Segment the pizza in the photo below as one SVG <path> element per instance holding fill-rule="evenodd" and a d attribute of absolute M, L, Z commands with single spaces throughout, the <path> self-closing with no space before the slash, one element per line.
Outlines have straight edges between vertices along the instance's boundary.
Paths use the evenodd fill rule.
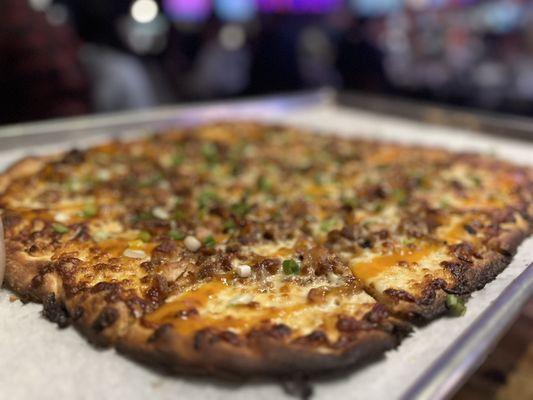
<path fill-rule="evenodd" d="M 521 241 L 531 233 L 533 210 L 533 170 L 488 156 L 322 134 L 293 127 L 246 122 L 223 122 L 166 131 L 141 139 L 119 141 L 45 157 L 27 157 L 0 175 L 0 206 L 5 233 L 5 284 L 24 299 L 44 303 L 43 315 L 63 328 L 71 323 L 95 345 L 112 346 L 129 357 L 176 372 L 225 376 L 311 374 L 337 369 L 377 357 L 398 345 L 415 324 L 448 313 L 463 314 L 468 294 L 483 287 L 508 265 Z"/>

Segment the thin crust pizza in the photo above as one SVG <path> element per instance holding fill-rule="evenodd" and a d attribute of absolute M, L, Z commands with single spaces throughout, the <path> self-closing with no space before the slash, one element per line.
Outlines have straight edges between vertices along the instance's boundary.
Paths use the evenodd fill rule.
<path fill-rule="evenodd" d="M 533 170 L 486 156 L 311 133 L 291 127 L 241 122 L 214 124 L 165 132 L 145 139 L 110 143 L 54 156 L 24 159 L 0 176 L 0 207 L 5 231 L 6 285 L 26 299 L 44 303 L 44 315 L 61 326 L 73 324 L 96 345 L 111 346 L 134 358 L 178 372 L 221 375 L 285 375 L 289 373 L 316 373 L 348 366 L 380 355 L 399 344 L 414 322 L 435 318 L 448 310 L 460 314 L 467 295 L 481 288 L 507 266 L 521 241 L 531 233 Z"/>

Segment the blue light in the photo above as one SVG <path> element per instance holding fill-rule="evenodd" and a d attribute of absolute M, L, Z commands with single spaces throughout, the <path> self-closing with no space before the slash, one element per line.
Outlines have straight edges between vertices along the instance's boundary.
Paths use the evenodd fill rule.
<path fill-rule="evenodd" d="M 351 0 L 351 6 L 359 15 L 369 17 L 381 16 L 389 14 L 393 12 L 397 11 L 402 8 L 403 4 L 403 0 Z"/>
<path fill-rule="evenodd" d="M 251 0 L 215 0 L 214 5 L 216 13 L 220 19 L 231 22 L 246 22 L 252 20 L 255 16 L 257 12 L 255 1 Z"/>

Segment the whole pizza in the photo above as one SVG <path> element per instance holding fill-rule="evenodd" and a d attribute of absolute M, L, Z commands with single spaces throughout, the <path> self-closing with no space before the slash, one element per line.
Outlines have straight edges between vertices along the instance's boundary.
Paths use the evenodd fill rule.
<path fill-rule="evenodd" d="M 45 316 L 63 327 L 72 324 L 94 344 L 113 347 L 133 358 L 176 372 L 229 376 L 307 374 L 325 372 L 379 356 L 400 343 L 414 324 L 435 318 L 445 313 L 463 314 L 467 295 L 481 288 L 507 266 L 521 241 L 531 233 L 533 212 L 533 170 L 488 156 L 313 133 L 292 127 L 244 122 L 226 122 L 166 131 L 148 138 L 112 142 L 83 150 L 21 160 L 0 176 L 0 205 L 5 237 L 0 244 L 0 267 L 5 244 L 5 284 L 25 300 L 43 302 Z"/>

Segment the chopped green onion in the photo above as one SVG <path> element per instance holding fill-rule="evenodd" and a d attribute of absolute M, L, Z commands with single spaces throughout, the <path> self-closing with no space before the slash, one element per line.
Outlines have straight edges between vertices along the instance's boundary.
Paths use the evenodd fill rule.
<path fill-rule="evenodd" d="M 236 228 L 236 223 L 232 220 L 226 220 L 223 225 L 223 229 L 224 231 L 228 231 L 232 230 Z"/>
<path fill-rule="evenodd" d="M 373 206 L 373 211 L 377 213 L 381 212 L 382 210 L 383 212 L 384 206 L 382 202 L 379 202 L 377 203 Z"/>
<path fill-rule="evenodd" d="M 249 145 L 244 141 L 240 141 L 237 145 L 235 145 L 230 149 L 229 156 L 230 160 L 234 162 L 240 161 L 240 159 L 242 159 L 245 154 L 246 150 Z"/>
<path fill-rule="evenodd" d="M 139 240 L 140 240 L 146 243 L 146 242 L 150 242 L 151 238 L 152 240 L 152 234 L 151 236 L 150 232 L 145 231 L 141 231 L 138 236 Z"/>
<path fill-rule="evenodd" d="M 208 164 L 212 165 L 218 162 L 219 158 L 218 150 L 215 144 L 211 143 L 205 143 L 202 147 L 202 154 L 208 163 Z"/>
<path fill-rule="evenodd" d="M 176 152 L 172 157 L 172 165 L 174 166 L 178 166 L 182 164 L 184 162 L 185 158 L 184 154 Z"/>
<path fill-rule="evenodd" d="M 395 189 L 392 194 L 394 200 L 398 205 L 403 206 L 407 204 L 407 195 L 404 189 Z"/>
<path fill-rule="evenodd" d="M 109 239 L 110 235 L 107 232 L 103 231 L 96 231 L 93 236 L 94 240 L 98 242 L 103 241 Z"/>
<path fill-rule="evenodd" d="M 212 206 L 215 201 L 217 200 L 217 194 L 211 191 L 203 191 L 199 196 L 198 201 L 198 205 L 199 209 L 205 211 Z"/>
<path fill-rule="evenodd" d="M 156 173 L 150 177 L 140 181 L 139 184 L 140 187 L 152 187 L 161 182 L 164 178 L 162 174 L 158 173 Z"/>
<path fill-rule="evenodd" d="M 345 197 L 341 199 L 341 200 L 343 204 L 352 208 L 357 208 L 359 204 L 359 201 L 357 197 L 354 196 L 349 198 Z"/>
<path fill-rule="evenodd" d="M 61 234 L 65 234 L 65 233 L 69 232 L 69 228 L 63 225 L 58 223 L 54 223 L 52 226 L 52 229 L 56 232 Z"/>
<path fill-rule="evenodd" d="M 451 205 L 449 201 L 445 199 L 441 199 L 439 203 L 439 206 L 442 208 L 449 208 Z"/>
<path fill-rule="evenodd" d="M 213 236 L 212 235 L 208 235 L 203 241 L 204 245 L 207 247 L 211 248 L 215 246 L 216 244 L 216 242 Z"/>
<path fill-rule="evenodd" d="M 171 230 L 169 233 L 170 238 L 174 240 L 183 240 L 186 236 L 187 235 L 183 232 L 178 230 Z"/>
<path fill-rule="evenodd" d="M 463 299 L 455 295 L 449 294 L 448 294 L 446 298 L 446 306 L 450 312 L 453 316 L 463 316 L 466 311 L 466 307 Z"/>
<path fill-rule="evenodd" d="M 285 275 L 296 275 L 300 273 L 300 267 L 298 263 L 295 260 L 291 259 L 287 259 L 283 261 L 282 265 L 283 271 Z"/>
<path fill-rule="evenodd" d="M 262 176 L 260 176 L 257 181 L 257 186 L 258 190 L 265 192 L 269 192 L 272 188 L 272 184 L 268 181 L 266 177 Z"/>
<path fill-rule="evenodd" d="M 67 190 L 71 192 L 75 192 L 79 191 L 83 188 L 83 184 L 81 180 L 76 178 L 71 178 L 73 179 L 69 179 L 66 183 Z"/>
<path fill-rule="evenodd" d="M 153 218 L 153 216 L 151 212 L 142 212 L 133 217 L 134 222 L 143 221 L 149 220 Z"/>
<path fill-rule="evenodd" d="M 239 217 L 243 217 L 251 211 L 252 207 L 252 206 L 244 202 L 239 202 L 241 203 L 236 203 L 231 206 L 231 209 L 232 213 Z"/>
<path fill-rule="evenodd" d="M 416 239 L 412 238 L 403 238 L 401 241 L 402 245 L 407 246 L 408 246 L 415 243 L 416 241 Z"/>
<path fill-rule="evenodd" d="M 82 217 L 87 218 L 93 217 L 97 214 L 98 210 L 95 204 L 89 203 L 87 204 L 86 204 L 80 214 Z"/>
<path fill-rule="evenodd" d="M 326 178 L 323 174 L 319 173 L 318 173 L 314 175 L 313 179 L 316 184 L 320 185 L 324 183 L 326 183 Z"/>
<path fill-rule="evenodd" d="M 475 184 L 474 185 L 478 187 L 481 186 L 482 182 L 482 180 L 479 176 L 475 175 L 471 175 L 473 176 L 470 176 L 471 181 Z"/>
<path fill-rule="evenodd" d="M 322 221 L 320 224 L 320 230 L 323 232 L 329 232 L 334 227 L 337 222 L 337 220 L 333 218 L 329 219 L 327 219 Z"/>
<path fill-rule="evenodd" d="M 180 220 L 184 218 L 184 214 L 183 211 L 179 210 L 178 210 L 173 213 L 173 219 L 176 220 Z"/>

